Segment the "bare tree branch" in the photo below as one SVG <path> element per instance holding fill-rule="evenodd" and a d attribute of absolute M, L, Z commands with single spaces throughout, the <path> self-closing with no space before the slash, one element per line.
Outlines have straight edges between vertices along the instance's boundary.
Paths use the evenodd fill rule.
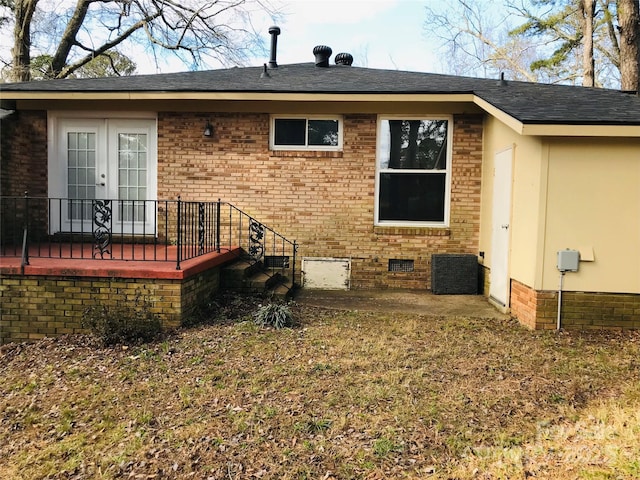
<path fill-rule="evenodd" d="M 273 16 L 275 13 L 267 0 L 78 0 L 73 7 L 66 7 L 62 4 L 53 5 L 46 2 L 36 8 L 39 0 L 0 0 L 3 4 L 15 1 L 13 12 L 16 23 L 12 69 L 16 80 L 28 79 L 31 49 L 30 36 L 35 30 L 33 20 L 34 13 L 41 12 L 40 18 L 53 22 L 51 28 L 37 30 L 37 38 L 44 47 L 36 55 L 49 54 L 51 59 L 51 66 L 47 76 L 51 78 L 63 78 L 72 74 L 94 59 L 119 45 L 133 41 L 138 45 L 146 45 L 156 60 L 160 49 L 173 52 L 182 59 L 189 58 L 193 67 L 200 65 L 207 59 L 211 59 L 222 65 L 242 65 L 256 48 L 263 48 L 262 38 L 256 34 L 251 25 L 251 9 L 265 11 Z M 47 48 L 47 44 L 53 40 L 52 48 Z"/>
<path fill-rule="evenodd" d="M 97 57 L 113 48 L 121 43 L 136 31 L 143 27 L 148 20 L 144 19 L 131 26 L 127 31 L 123 32 L 120 36 L 109 42 L 104 43 L 102 46 L 96 49 L 86 49 L 90 51 L 90 53 L 84 57 L 73 63 L 64 67 L 61 71 L 55 74 L 55 78 L 65 78 Z"/>

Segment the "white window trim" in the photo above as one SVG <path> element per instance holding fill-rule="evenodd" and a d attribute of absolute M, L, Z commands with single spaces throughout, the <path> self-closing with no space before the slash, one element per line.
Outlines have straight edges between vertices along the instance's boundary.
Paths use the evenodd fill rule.
<path fill-rule="evenodd" d="M 449 115 L 386 115 L 380 114 L 377 120 L 376 145 L 376 162 L 375 185 L 374 212 L 374 226 L 413 227 L 440 228 L 447 228 L 450 224 L 450 214 L 452 171 L 453 116 Z M 443 170 L 417 170 L 395 169 L 380 169 L 381 157 L 380 139 L 382 132 L 382 122 L 385 120 L 448 120 L 447 137 L 447 168 Z M 442 222 L 392 221 L 394 220 L 379 220 L 380 173 L 421 173 L 425 174 L 434 173 L 445 173 L 445 193 L 444 218 Z"/>
<path fill-rule="evenodd" d="M 337 115 L 312 115 L 290 114 L 279 114 L 275 115 L 271 115 L 270 122 L 269 145 L 270 150 L 291 151 L 342 151 L 343 147 L 343 124 L 344 120 L 343 116 Z M 332 146 L 308 145 L 308 128 L 305 132 L 305 145 L 275 145 L 275 123 L 276 119 L 295 119 L 318 120 L 334 120 L 338 121 L 338 145 Z"/>

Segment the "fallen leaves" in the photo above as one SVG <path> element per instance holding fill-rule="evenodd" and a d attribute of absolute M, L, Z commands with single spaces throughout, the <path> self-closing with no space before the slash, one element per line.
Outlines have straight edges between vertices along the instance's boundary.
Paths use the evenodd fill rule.
<path fill-rule="evenodd" d="M 298 479 L 467 478 L 487 476 L 524 477 L 526 472 L 562 477 L 566 472 L 555 458 L 570 459 L 573 471 L 590 468 L 566 451 L 551 457 L 545 447 L 559 449 L 562 441 L 578 452 L 595 452 L 600 444 L 595 435 L 577 435 L 571 425 L 607 432 L 607 441 L 630 442 L 626 431 L 640 428 L 640 418 L 632 417 L 626 425 L 617 420 L 627 412 L 624 402 L 638 404 L 638 365 L 639 343 L 636 334 L 564 334 L 527 332 L 511 322 L 338 311 L 299 307 L 296 313 L 302 327 L 274 331 L 240 320 L 183 330 L 160 342 L 143 346 L 102 348 L 88 337 L 75 336 L 0 347 L 0 439 L 0 469 L 7 478 L 89 479 L 93 478 Z M 598 457 L 597 470 L 616 471 L 618 478 L 633 478 L 633 467 L 613 463 L 612 456 Z M 610 410 L 621 412 L 613 419 L 592 411 L 593 404 L 604 395 L 612 402 Z M 616 457 L 620 463 L 638 451 L 637 447 L 619 444 L 626 454 Z M 562 435 L 572 431 L 570 441 Z"/>

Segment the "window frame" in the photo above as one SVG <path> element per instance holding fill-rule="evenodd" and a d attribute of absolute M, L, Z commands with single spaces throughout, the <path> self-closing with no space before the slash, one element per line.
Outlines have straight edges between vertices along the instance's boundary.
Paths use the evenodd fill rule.
<path fill-rule="evenodd" d="M 343 116 L 339 115 L 321 115 L 283 114 L 271 115 L 270 121 L 269 144 L 270 150 L 293 151 L 343 151 Z M 275 129 L 276 121 L 280 119 L 295 119 L 297 120 L 302 119 L 306 120 L 305 127 L 305 145 L 275 145 Z M 309 145 L 308 124 L 309 120 L 329 120 L 338 122 L 338 144 L 334 146 L 332 145 Z"/>
<path fill-rule="evenodd" d="M 450 227 L 450 214 L 453 152 L 453 115 L 392 115 L 380 114 L 377 120 L 376 145 L 375 184 L 374 207 L 374 226 L 410 227 L 445 228 Z M 382 146 L 383 122 L 389 120 L 444 120 L 448 121 L 447 130 L 446 168 L 437 170 L 419 169 L 381 169 L 382 155 Z M 404 174 L 445 174 L 444 197 L 444 213 L 442 221 L 380 220 L 380 180 L 382 174 Z"/>

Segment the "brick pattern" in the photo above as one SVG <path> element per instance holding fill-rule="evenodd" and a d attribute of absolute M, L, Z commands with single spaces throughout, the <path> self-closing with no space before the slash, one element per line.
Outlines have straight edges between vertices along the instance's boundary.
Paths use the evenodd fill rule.
<path fill-rule="evenodd" d="M 198 306 L 206 304 L 219 289 L 220 285 L 220 268 L 211 268 L 199 274 L 194 275 L 184 280 L 181 285 L 180 298 L 180 316 L 179 320 L 182 324 L 192 315 Z"/>
<path fill-rule="evenodd" d="M 537 329 L 536 316 L 538 307 L 537 304 L 537 292 L 518 281 L 511 280 L 510 303 L 511 315 L 519 320 L 520 323 L 532 329 Z"/>
<path fill-rule="evenodd" d="M 479 293 L 487 297 L 489 296 L 490 288 L 490 269 L 484 265 L 479 265 Z"/>
<path fill-rule="evenodd" d="M 596 329 L 621 330 L 636 329 L 640 328 L 640 295 L 633 294 L 598 293 L 590 292 L 562 292 L 561 328 L 576 330 L 589 330 Z M 517 281 L 511 280 L 511 314 L 523 324 L 532 329 L 555 329 L 557 325 L 558 292 L 553 291 L 536 291 Z"/>
<path fill-rule="evenodd" d="M 99 305 L 113 306 L 133 303 L 138 295 L 152 303 L 151 311 L 159 316 L 165 328 L 177 328 L 201 303 L 206 302 L 219 287 L 219 267 L 192 276 L 182 281 L 166 279 L 111 279 L 107 278 L 4 275 L 0 279 L 0 344 L 12 341 L 28 341 L 56 335 L 85 332 L 81 326 L 83 312 L 89 307 Z"/>
<path fill-rule="evenodd" d="M 300 245 L 299 256 L 352 258 L 352 288 L 430 288 L 430 261 L 432 253 L 476 253 L 479 234 L 482 149 L 482 117 L 474 115 L 454 117 L 453 141 L 451 221 L 448 228 L 420 228 L 374 227 L 376 139 L 376 115 L 345 115 L 344 120 L 344 147 L 342 152 L 269 151 L 269 115 L 237 113 L 199 114 L 162 112 L 158 119 L 158 194 L 160 198 L 174 198 L 180 195 L 186 200 L 214 200 L 218 197 L 235 205 Z M 415 271 L 410 273 L 388 272 L 389 258 L 414 259 Z M 202 128 L 208 119 L 216 131 L 212 138 L 202 137 Z"/>
<path fill-rule="evenodd" d="M 18 111 L 2 120 L 0 140 L 1 144 L 0 155 L 0 194 L 4 196 L 23 196 L 26 190 L 32 196 L 47 196 L 48 181 L 47 172 L 47 119 L 46 112 L 40 111 Z"/>

